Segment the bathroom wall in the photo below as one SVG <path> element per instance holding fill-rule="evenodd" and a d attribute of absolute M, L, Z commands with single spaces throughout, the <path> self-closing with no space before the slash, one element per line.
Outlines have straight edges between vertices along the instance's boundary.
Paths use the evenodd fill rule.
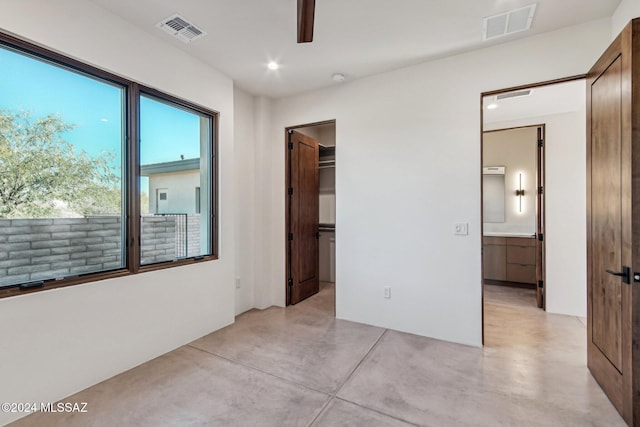
<path fill-rule="evenodd" d="M 484 222 L 484 234 L 497 232 L 534 234 L 536 230 L 536 167 L 537 133 L 536 127 L 526 127 L 524 128 L 485 132 L 483 138 L 483 167 L 494 166 L 505 166 L 504 222 Z M 525 196 L 516 196 L 515 191 L 520 188 L 525 190 Z"/>

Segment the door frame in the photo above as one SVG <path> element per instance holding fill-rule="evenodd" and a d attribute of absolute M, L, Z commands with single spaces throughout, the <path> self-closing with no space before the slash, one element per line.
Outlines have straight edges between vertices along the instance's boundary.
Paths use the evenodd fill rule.
<path fill-rule="evenodd" d="M 479 170 L 480 178 L 480 246 L 481 257 L 480 262 L 481 269 L 480 276 L 481 295 L 482 340 L 483 347 L 485 342 L 485 318 L 484 295 L 484 256 L 483 249 L 484 221 L 482 208 L 483 206 L 483 182 L 482 169 L 484 160 L 483 156 L 484 140 L 484 113 L 483 102 L 485 97 L 490 96 L 494 96 L 503 93 L 548 86 L 582 80 L 586 80 L 587 74 L 581 74 L 557 79 L 505 88 L 483 92 L 480 95 L 480 166 Z M 545 284 L 543 305 L 546 307 L 546 284 Z M 536 125 L 520 126 L 523 127 L 542 126 L 544 130 L 544 125 Z M 546 132 L 543 130 L 545 141 L 546 145 Z M 545 158 L 542 163 L 546 163 L 546 149 L 545 151 Z M 543 277 L 547 273 L 543 270 Z M 544 227 L 544 216 L 542 220 Z"/>
<path fill-rule="evenodd" d="M 288 198 L 288 189 L 291 185 L 290 164 L 290 157 L 291 153 L 288 148 L 289 138 L 289 131 L 297 130 L 297 129 L 330 124 L 336 125 L 336 119 L 328 120 L 290 126 L 286 127 L 284 133 L 285 161 L 285 177 L 282 190 L 285 195 L 285 205 L 284 209 L 285 225 L 285 233 L 283 237 L 285 244 L 285 257 L 286 261 L 285 266 L 285 274 L 284 289 L 286 305 L 287 306 L 291 305 L 291 298 L 288 281 L 291 264 L 291 255 L 288 237 L 291 230 L 291 220 L 290 216 L 291 208 L 291 201 L 289 196 Z"/>

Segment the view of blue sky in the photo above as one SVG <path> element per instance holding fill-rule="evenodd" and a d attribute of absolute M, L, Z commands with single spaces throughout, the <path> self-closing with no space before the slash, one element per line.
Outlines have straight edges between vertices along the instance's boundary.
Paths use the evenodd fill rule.
<path fill-rule="evenodd" d="M 141 164 L 147 164 L 179 160 L 183 154 L 185 159 L 196 158 L 200 157 L 200 119 L 198 115 L 163 103 L 147 97 L 142 96 L 140 102 L 140 148 Z"/>
<path fill-rule="evenodd" d="M 3 77 L 0 81 L 0 109 L 30 112 L 34 118 L 54 114 L 58 115 L 66 122 L 76 127 L 63 136 L 79 150 L 93 157 L 107 151 L 116 155 L 112 166 L 119 172 L 121 163 L 123 126 L 122 107 L 124 96 L 122 89 L 118 87 L 6 49 L 0 47 L 0 61 Z M 140 148 L 141 164 L 145 164 L 179 160 L 182 154 L 187 158 L 199 158 L 199 116 L 143 96 L 141 100 Z"/>

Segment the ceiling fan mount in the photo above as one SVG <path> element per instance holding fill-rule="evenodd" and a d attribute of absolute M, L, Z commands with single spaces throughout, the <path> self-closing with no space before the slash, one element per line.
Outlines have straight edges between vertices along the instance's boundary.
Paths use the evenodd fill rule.
<path fill-rule="evenodd" d="M 315 6 L 315 0 L 297 0 L 297 43 L 308 43 L 313 41 L 314 20 Z"/>

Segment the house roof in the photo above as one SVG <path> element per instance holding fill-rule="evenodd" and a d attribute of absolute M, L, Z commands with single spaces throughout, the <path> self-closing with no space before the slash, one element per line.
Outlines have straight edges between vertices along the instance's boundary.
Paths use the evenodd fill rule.
<path fill-rule="evenodd" d="M 166 173 L 183 172 L 183 171 L 196 170 L 200 168 L 200 158 L 192 158 L 194 159 L 189 159 L 167 162 L 157 163 L 153 164 L 141 165 L 140 170 L 140 176 L 148 176 Z"/>

